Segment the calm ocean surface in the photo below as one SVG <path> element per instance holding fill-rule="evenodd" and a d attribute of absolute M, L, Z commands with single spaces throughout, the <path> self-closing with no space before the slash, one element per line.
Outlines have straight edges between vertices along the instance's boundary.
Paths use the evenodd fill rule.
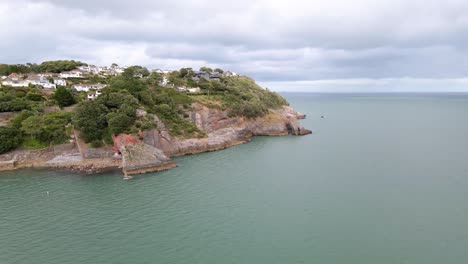
<path fill-rule="evenodd" d="M 177 158 L 178 168 L 165 172 L 137 176 L 134 180 L 124 181 L 118 173 L 88 176 L 65 172 L 24 170 L 0 173 L 0 264 L 75 263 L 83 264 L 174 263 L 200 264 L 241 263 L 296 263 L 423 264 L 434 263 L 453 264 L 468 263 L 468 95 L 367 94 L 347 95 L 284 94 L 294 107 L 309 116 L 301 123 L 315 132 L 312 136 L 256 137 L 251 143 L 221 151 Z"/>

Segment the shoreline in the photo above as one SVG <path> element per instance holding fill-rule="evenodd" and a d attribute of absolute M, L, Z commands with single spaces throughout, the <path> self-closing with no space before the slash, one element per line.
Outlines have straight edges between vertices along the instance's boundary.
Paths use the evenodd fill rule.
<path fill-rule="evenodd" d="M 300 126 L 298 119 L 304 119 L 305 115 L 298 113 L 290 107 L 284 107 L 278 110 L 273 110 L 268 114 L 262 117 L 254 119 L 246 119 L 242 117 L 236 117 L 228 118 L 226 113 L 222 111 L 208 108 L 202 105 L 194 105 L 193 117 L 192 121 L 203 131 L 207 132 L 207 136 L 203 138 L 196 138 L 180 139 L 171 137 L 164 125 L 143 132 L 141 141 L 136 139 L 132 135 L 122 134 L 114 137 L 114 148 L 106 147 L 95 149 L 90 148 L 76 135 L 74 143 L 59 145 L 40 150 L 17 150 L 0 155 L 0 172 L 23 169 L 57 169 L 89 174 L 101 173 L 120 169 L 125 179 L 131 179 L 130 175 L 161 171 L 173 168 L 178 165 L 170 158 L 216 151 L 251 142 L 253 136 L 268 136 L 307 135 L 313 132 Z M 158 118 L 154 117 L 156 125 L 161 123 Z M 128 139 L 133 139 L 138 143 L 129 143 Z M 118 150 L 121 155 L 116 155 Z"/>

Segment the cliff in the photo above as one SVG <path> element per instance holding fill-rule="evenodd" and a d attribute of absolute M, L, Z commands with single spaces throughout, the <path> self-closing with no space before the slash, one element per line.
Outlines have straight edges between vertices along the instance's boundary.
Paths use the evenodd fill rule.
<path fill-rule="evenodd" d="M 193 103 L 188 116 L 189 120 L 195 124 L 200 131 L 204 132 L 207 136 L 200 138 L 182 138 L 172 137 L 163 122 L 155 115 L 148 114 L 148 117 L 154 119 L 155 129 L 141 131 L 139 136 L 141 140 L 131 135 L 122 134 L 113 138 L 114 148 L 91 149 L 78 138 L 75 145 L 68 144 L 61 148 L 57 147 L 34 151 L 17 151 L 6 154 L 0 155 L 0 170 L 8 170 L 26 167 L 42 167 L 70 169 L 92 173 L 115 168 L 121 168 L 126 178 L 131 178 L 130 175 L 169 169 L 176 166 L 175 162 L 171 161 L 170 157 L 218 150 L 248 142 L 254 136 L 306 135 L 313 132 L 302 127 L 298 120 L 306 117 L 288 106 L 284 106 L 279 109 L 269 111 L 266 115 L 253 119 L 238 116 L 230 117 L 227 112 L 214 108 L 209 108 L 199 103 Z"/>
<path fill-rule="evenodd" d="M 313 132 L 300 126 L 298 120 L 306 117 L 295 111 L 290 106 L 285 106 L 281 109 L 276 110 L 272 110 L 265 116 L 253 119 L 249 119 L 242 117 L 229 117 L 226 111 L 207 107 L 198 103 L 194 103 L 189 116 L 191 120 L 199 129 L 208 135 L 204 138 L 197 138 L 183 139 L 171 137 L 164 125 L 156 116 L 152 116 L 157 124 L 157 128 L 144 132 L 143 139 L 144 143 L 154 146 L 160 149 L 168 156 L 177 156 L 218 150 L 250 141 L 252 136 L 279 136 L 291 134 L 294 135 L 305 135 Z"/>

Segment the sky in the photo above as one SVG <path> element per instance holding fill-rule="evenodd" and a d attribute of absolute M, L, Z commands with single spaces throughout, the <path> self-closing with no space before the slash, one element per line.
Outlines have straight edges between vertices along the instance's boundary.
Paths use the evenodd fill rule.
<path fill-rule="evenodd" d="M 142 65 L 152 69 L 178 69 L 184 67 L 198 68 L 202 66 L 217 67 L 253 77 L 261 85 L 277 91 L 352 92 L 434 92 L 456 91 L 468 93 L 468 1 L 464 0 L 289 0 L 238 0 L 234 1 L 178 0 L 119 0 L 107 1 L 83 0 L 0 0 L 0 63 L 39 63 L 46 60 L 73 59 L 99 65 L 109 65 L 114 62 L 120 65 Z"/>

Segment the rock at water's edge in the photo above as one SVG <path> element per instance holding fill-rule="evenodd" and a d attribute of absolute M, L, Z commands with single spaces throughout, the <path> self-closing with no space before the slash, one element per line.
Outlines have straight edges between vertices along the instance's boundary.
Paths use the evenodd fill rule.
<path fill-rule="evenodd" d="M 132 145 L 124 145 L 120 147 L 120 151 L 122 154 L 122 170 L 126 176 L 135 174 L 139 174 L 158 171 L 165 170 L 176 167 L 176 163 L 170 160 L 161 150 L 147 144 L 143 143 Z"/>

